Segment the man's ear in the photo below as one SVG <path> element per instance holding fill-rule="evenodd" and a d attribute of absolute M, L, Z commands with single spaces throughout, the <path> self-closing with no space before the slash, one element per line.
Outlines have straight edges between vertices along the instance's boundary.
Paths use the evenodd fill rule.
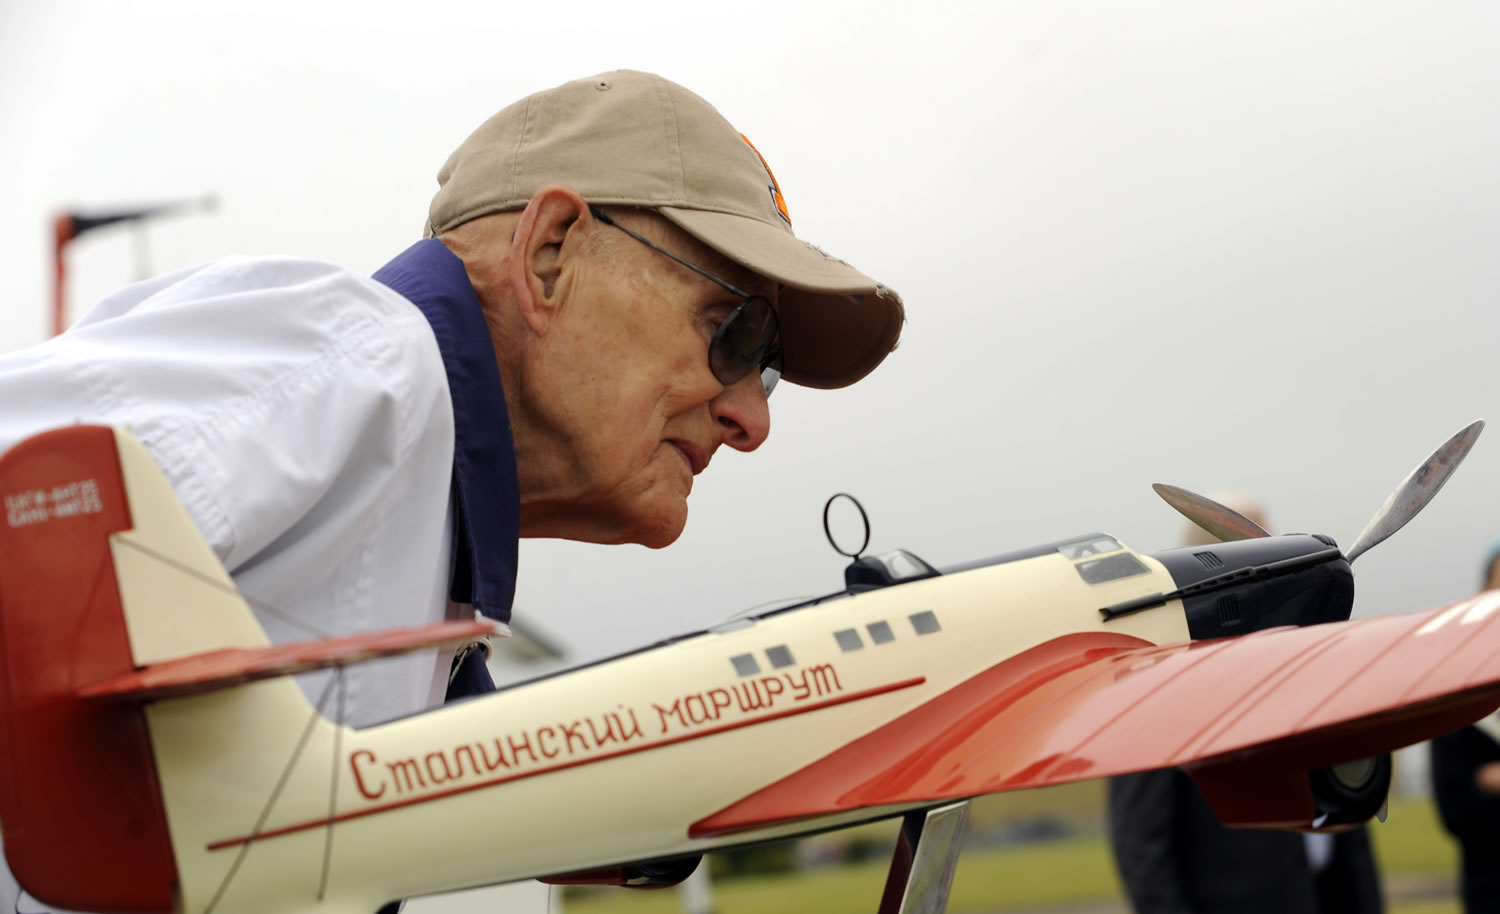
<path fill-rule="evenodd" d="M 538 335 L 545 334 L 552 318 L 564 299 L 569 285 L 571 262 L 583 249 L 583 227 L 579 220 L 587 221 L 587 204 L 575 190 L 559 185 L 549 185 L 537 191 L 528 202 L 514 231 L 509 265 L 511 282 L 519 314 Z"/>

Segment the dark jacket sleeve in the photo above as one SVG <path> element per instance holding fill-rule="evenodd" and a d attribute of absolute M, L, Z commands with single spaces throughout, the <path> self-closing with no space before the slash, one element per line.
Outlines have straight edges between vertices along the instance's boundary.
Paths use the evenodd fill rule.
<path fill-rule="evenodd" d="M 1475 780 L 1476 771 L 1483 764 L 1500 760 L 1500 745 L 1476 728 L 1467 727 L 1435 739 L 1430 743 L 1431 761 L 1430 769 L 1436 805 L 1445 828 L 1462 843 L 1494 843 L 1500 840 L 1500 797 L 1480 790 Z"/>
<path fill-rule="evenodd" d="M 1181 788 L 1188 785 L 1185 777 L 1173 769 L 1128 774 L 1111 779 L 1108 786 L 1108 810 L 1109 832 L 1115 863 L 1133 909 L 1154 914 L 1193 914 L 1180 865 L 1183 854 L 1177 846 L 1177 821 Z"/>

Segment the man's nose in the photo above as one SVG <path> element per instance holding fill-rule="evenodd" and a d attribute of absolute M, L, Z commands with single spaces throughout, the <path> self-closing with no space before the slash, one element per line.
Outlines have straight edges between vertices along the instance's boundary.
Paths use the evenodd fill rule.
<path fill-rule="evenodd" d="M 768 437 L 770 426 L 768 399 L 758 372 L 752 372 L 742 379 L 726 387 L 709 405 L 722 441 L 737 450 L 748 452 L 757 449 Z"/>

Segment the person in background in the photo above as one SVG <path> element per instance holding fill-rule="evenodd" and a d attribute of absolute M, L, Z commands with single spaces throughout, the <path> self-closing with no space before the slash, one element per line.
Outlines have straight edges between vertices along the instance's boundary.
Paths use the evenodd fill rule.
<path fill-rule="evenodd" d="M 1476 914 L 1500 911 L 1500 711 L 1472 725 L 1433 740 L 1430 744 L 1430 773 L 1435 801 L 1443 825 L 1460 846 L 1461 895 L 1466 913 Z M 1486 590 L 1500 588 L 1500 539 L 1487 549 L 1481 568 L 1481 587 Z"/>
<path fill-rule="evenodd" d="M 1108 783 L 1108 824 L 1112 853 L 1129 901 L 1136 914 L 1380 914 L 1383 902 L 1368 834 L 1364 827 L 1335 835 L 1227 828 L 1221 824 L 1191 778 L 1179 769 L 1163 769 L 1118 776 Z M 1265 510 L 1257 502 L 1237 495 L 1215 495 L 1214 499 L 1266 527 Z M 1196 525 L 1189 525 L 1183 545 L 1208 545 L 1217 541 Z"/>

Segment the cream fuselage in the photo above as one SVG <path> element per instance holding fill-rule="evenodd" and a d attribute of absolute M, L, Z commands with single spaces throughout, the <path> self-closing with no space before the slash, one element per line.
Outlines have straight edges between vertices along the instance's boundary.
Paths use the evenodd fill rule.
<path fill-rule="evenodd" d="M 1137 556 L 1149 571 L 1100 584 L 1086 584 L 1068 558 L 1055 552 L 895 586 L 730 624 L 670 643 L 361 731 L 339 727 L 314 714 L 292 683 L 278 680 L 148 708 L 186 910 L 231 911 L 287 904 L 289 886 L 304 886 L 306 899 L 366 896 L 369 902 L 703 851 L 898 813 L 903 807 L 865 808 L 834 816 L 785 822 L 705 839 L 690 838 L 689 826 L 846 745 L 1013 655 L 1066 633 L 1108 631 L 1159 643 L 1188 640 L 1187 625 L 1179 601 L 1105 622 L 1099 607 L 1174 588 L 1169 573 L 1150 556 Z M 261 825 L 256 824 L 284 770 L 288 779 Z M 929 612 L 938 629 L 920 635 L 914 616 Z M 847 651 L 834 633 L 855 633 L 861 646 Z"/>

